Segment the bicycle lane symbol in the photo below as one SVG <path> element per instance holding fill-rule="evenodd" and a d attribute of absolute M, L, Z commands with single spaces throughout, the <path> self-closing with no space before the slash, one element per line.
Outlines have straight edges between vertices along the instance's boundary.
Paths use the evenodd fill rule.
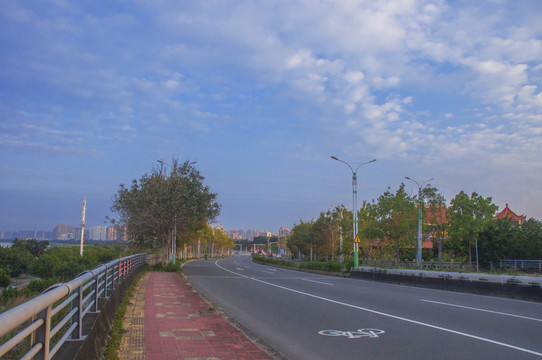
<path fill-rule="evenodd" d="M 366 337 L 369 338 L 377 338 L 386 332 L 384 330 L 368 328 L 369 329 L 360 329 L 353 331 L 331 330 L 322 330 L 317 333 L 321 335 L 337 337 L 341 336 L 346 337 L 349 339 L 354 339 Z"/>

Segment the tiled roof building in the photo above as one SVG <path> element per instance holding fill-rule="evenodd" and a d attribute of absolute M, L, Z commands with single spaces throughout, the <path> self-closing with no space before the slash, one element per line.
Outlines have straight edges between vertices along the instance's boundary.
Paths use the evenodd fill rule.
<path fill-rule="evenodd" d="M 503 218 L 509 218 L 512 224 L 517 226 L 521 226 L 526 220 L 526 216 L 524 215 L 518 215 L 513 212 L 508 206 L 508 204 L 506 204 L 505 208 L 499 213 L 494 217 L 495 220 Z"/>

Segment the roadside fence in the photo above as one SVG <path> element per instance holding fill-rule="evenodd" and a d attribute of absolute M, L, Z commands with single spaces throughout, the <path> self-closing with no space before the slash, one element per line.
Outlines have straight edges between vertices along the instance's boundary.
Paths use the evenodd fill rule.
<path fill-rule="evenodd" d="M 88 323 L 87 319 L 99 313 L 115 289 L 132 273 L 139 270 L 145 263 L 147 254 L 138 254 L 114 260 L 99 266 L 92 270 L 83 272 L 70 282 L 53 285 L 38 296 L 12 309 L 0 314 L 0 338 L 8 334 L 13 336 L 0 345 L 0 358 L 30 337 L 30 349 L 20 359 L 51 360 L 66 342 L 82 342 L 86 337 L 84 324 Z"/>
<path fill-rule="evenodd" d="M 512 260 L 506 259 L 508 260 L 504 260 L 492 261 L 491 264 L 492 269 L 496 268 L 509 269 L 514 269 L 524 271 L 531 271 L 542 272 L 542 260 Z"/>

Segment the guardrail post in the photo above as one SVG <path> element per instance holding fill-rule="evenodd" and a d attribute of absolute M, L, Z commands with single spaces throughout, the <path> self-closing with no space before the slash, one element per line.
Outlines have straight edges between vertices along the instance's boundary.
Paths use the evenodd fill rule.
<path fill-rule="evenodd" d="M 71 339 L 81 339 L 82 335 L 82 300 L 83 296 L 82 291 L 82 286 L 79 286 L 76 291 L 78 292 L 78 296 L 74 298 L 71 303 L 71 309 L 77 308 L 79 310 L 71 317 L 71 324 L 78 323 L 77 327 L 73 331 L 71 335 Z"/>
<path fill-rule="evenodd" d="M 108 280 L 109 272 L 109 268 L 106 264 L 106 269 L 104 273 L 105 274 L 104 283 L 104 298 L 107 298 L 108 296 Z"/>
<path fill-rule="evenodd" d="M 36 331 L 35 338 L 36 343 L 41 343 L 43 348 L 39 351 L 34 358 L 36 360 L 49 360 L 50 342 L 51 313 L 53 304 L 48 306 L 48 307 L 37 314 L 37 319 L 43 319 L 44 321 L 43 325 L 39 327 Z"/>
<path fill-rule="evenodd" d="M 110 287 L 111 292 L 114 292 L 118 274 L 118 262 L 114 264 L 113 264 L 111 276 Z"/>
<path fill-rule="evenodd" d="M 99 294 L 98 296 L 99 290 L 99 280 L 100 274 L 96 274 L 93 279 L 94 283 L 91 287 L 91 290 L 89 291 L 94 291 L 94 301 L 93 312 L 98 312 L 99 310 L 98 302 L 99 298 Z"/>

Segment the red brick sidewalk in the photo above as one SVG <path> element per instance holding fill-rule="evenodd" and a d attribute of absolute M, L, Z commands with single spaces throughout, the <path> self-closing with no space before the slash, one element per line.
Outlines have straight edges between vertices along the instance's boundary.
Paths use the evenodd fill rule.
<path fill-rule="evenodd" d="M 144 326 L 146 359 L 150 360 L 179 359 L 272 359 L 269 355 L 255 345 L 223 317 L 210 309 L 209 305 L 176 273 L 152 272 L 149 277 L 145 292 Z"/>

